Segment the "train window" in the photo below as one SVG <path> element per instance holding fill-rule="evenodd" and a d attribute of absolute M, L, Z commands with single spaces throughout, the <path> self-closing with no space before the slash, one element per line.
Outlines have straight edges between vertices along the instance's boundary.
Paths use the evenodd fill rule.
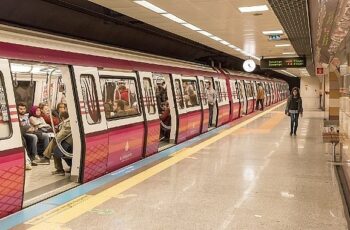
<path fill-rule="evenodd" d="M 222 101 L 226 101 L 228 100 L 228 96 L 226 82 L 224 81 L 220 81 L 220 85 L 222 98 Z"/>
<path fill-rule="evenodd" d="M 199 106 L 198 93 L 197 84 L 196 80 L 192 80 L 184 79 L 182 80 L 183 86 L 183 90 L 184 94 L 183 99 L 184 97 L 185 104 L 187 108 L 192 107 Z"/>
<path fill-rule="evenodd" d="M 143 78 L 144 94 L 144 105 L 147 109 L 148 114 L 155 114 L 156 112 L 156 105 L 155 101 L 154 92 L 152 87 L 151 80 L 150 78 Z"/>
<path fill-rule="evenodd" d="M 80 76 L 81 85 L 84 104 L 87 121 L 89 124 L 93 124 L 100 123 L 101 119 L 100 111 L 99 110 L 99 102 L 98 102 L 96 86 L 95 81 L 93 75 L 85 75 L 85 74 Z"/>
<path fill-rule="evenodd" d="M 207 90 L 205 86 L 205 84 L 203 80 L 200 80 L 200 86 L 201 98 L 203 105 L 207 105 L 208 103 Z"/>
<path fill-rule="evenodd" d="M 182 93 L 180 81 L 179 79 L 175 79 L 175 95 L 177 104 L 180 109 L 184 109 L 184 105 Z"/>
<path fill-rule="evenodd" d="M 230 81 L 230 85 L 232 93 L 232 99 L 235 99 L 233 100 L 237 99 L 237 92 L 236 88 L 235 83 L 234 81 Z"/>
<path fill-rule="evenodd" d="M 141 115 L 137 92 L 136 80 L 133 78 L 117 77 L 101 76 L 101 84 L 103 87 L 103 100 L 105 109 L 106 119 L 115 119 L 126 118 L 132 116 L 137 116 Z"/>
<path fill-rule="evenodd" d="M 9 138 L 12 134 L 12 130 L 10 120 L 10 115 L 8 107 L 7 99 L 6 94 L 4 82 L 4 79 L 2 74 L 0 71 L 0 140 Z"/>
<path fill-rule="evenodd" d="M 215 81 L 216 90 L 218 97 L 218 102 L 222 102 L 223 101 L 222 97 L 222 93 L 220 83 L 219 81 Z"/>

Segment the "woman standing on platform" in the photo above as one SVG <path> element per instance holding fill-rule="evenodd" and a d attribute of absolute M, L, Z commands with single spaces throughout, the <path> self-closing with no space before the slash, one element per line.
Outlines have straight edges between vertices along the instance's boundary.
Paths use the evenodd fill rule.
<path fill-rule="evenodd" d="M 291 128 L 290 135 L 296 135 L 296 130 L 297 132 L 299 114 L 300 114 L 302 118 L 303 112 L 302 100 L 300 96 L 300 92 L 298 88 L 296 87 L 295 86 L 292 90 L 292 95 L 290 95 L 288 99 L 287 104 L 285 111 L 285 114 L 291 117 Z"/>

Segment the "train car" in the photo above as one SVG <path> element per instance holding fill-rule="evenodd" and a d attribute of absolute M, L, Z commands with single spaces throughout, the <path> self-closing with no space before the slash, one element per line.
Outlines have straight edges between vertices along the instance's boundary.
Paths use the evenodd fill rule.
<path fill-rule="evenodd" d="M 42 200 L 121 168 L 164 149 L 187 140 L 254 111 L 254 97 L 253 82 L 257 79 L 270 85 L 273 80 L 223 74 L 210 67 L 126 50 L 8 27 L 0 25 L 0 131 L 0 218 L 4 217 Z M 62 153 L 67 172 L 54 171 L 50 161 L 45 163 L 40 156 L 51 156 L 52 152 L 48 151 L 48 141 L 54 150 Z M 209 110 L 208 93 L 210 85 L 214 87 L 216 94 L 211 115 Z M 63 138 L 59 138 L 63 122 L 69 125 L 72 132 Z M 41 123 L 31 123 L 47 116 L 48 122 L 46 126 Z M 32 170 L 24 170 L 32 168 L 27 164 L 33 164 Z"/>

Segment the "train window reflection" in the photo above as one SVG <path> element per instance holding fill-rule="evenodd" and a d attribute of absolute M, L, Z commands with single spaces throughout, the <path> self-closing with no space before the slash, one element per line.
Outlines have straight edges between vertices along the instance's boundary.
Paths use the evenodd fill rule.
<path fill-rule="evenodd" d="M 206 88 L 203 80 L 200 80 L 200 88 L 201 98 L 203 105 L 207 105 L 208 103 L 207 89 Z"/>
<path fill-rule="evenodd" d="M 10 137 L 12 132 L 11 128 L 10 119 L 10 115 L 7 102 L 6 93 L 5 89 L 3 76 L 1 72 L 0 73 L 0 139 L 6 139 Z"/>
<path fill-rule="evenodd" d="M 130 116 L 140 116 L 140 109 L 137 92 L 136 80 L 133 78 L 117 77 L 101 76 L 100 80 L 103 87 L 103 92 L 102 92 L 105 111 L 106 117 L 108 119 L 122 118 L 126 118 Z"/>
<path fill-rule="evenodd" d="M 184 97 L 185 104 L 187 108 L 192 107 L 199 106 L 198 93 L 197 85 L 196 80 L 183 79 L 182 81 L 183 85 L 183 90 L 184 94 L 183 99 Z"/>
<path fill-rule="evenodd" d="M 156 112 L 156 105 L 154 93 L 151 82 L 151 79 L 149 78 L 143 78 L 144 96 L 144 104 L 147 110 L 148 114 L 155 114 Z"/>
<path fill-rule="evenodd" d="M 97 92 L 95 83 L 94 79 L 92 75 L 81 75 L 81 79 L 80 79 L 85 110 L 87 121 L 89 124 L 93 124 L 100 123 L 101 117 L 100 118 L 99 104 L 97 96 Z"/>
<path fill-rule="evenodd" d="M 179 79 L 175 79 L 175 94 L 176 100 L 178 107 L 178 108 L 183 109 L 184 109 L 184 103 L 182 93 L 180 81 Z"/>

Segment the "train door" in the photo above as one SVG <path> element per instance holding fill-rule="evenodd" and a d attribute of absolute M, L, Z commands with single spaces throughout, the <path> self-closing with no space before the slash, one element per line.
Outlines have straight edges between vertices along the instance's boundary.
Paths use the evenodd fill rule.
<path fill-rule="evenodd" d="M 152 73 L 148 72 L 140 72 L 138 73 L 140 81 L 142 96 L 142 100 L 144 109 L 145 117 L 145 132 L 146 130 L 145 139 L 145 144 L 144 157 L 149 156 L 158 152 L 159 145 L 160 139 L 165 140 L 166 133 L 162 132 L 165 135 L 160 136 L 162 128 L 161 127 L 161 122 L 157 107 L 155 89 L 156 89 L 154 83 Z M 162 88 L 162 91 L 165 91 L 167 89 Z M 167 113 L 166 116 L 170 116 L 170 113 Z M 160 97 L 160 92 L 158 92 L 158 96 Z M 169 112 L 168 108 L 166 112 Z"/>
<path fill-rule="evenodd" d="M 83 159 L 84 164 L 83 167 L 83 182 L 86 182 L 101 176 L 107 172 L 108 148 L 108 136 L 107 125 L 100 81 L 97 67 L 88 67 L 74 66 L 75 81 L 79 100 L 81 117 L 84 129 L 85 151 Z"/>
<path fill-rule="evenodd" d="M 254 104 L 253 93 L 252 88 L 251 81 L 244 81 L 246 91 L 247 103 L 247 114 L 252 113 L 254 109 Z"/>
<path fill-rule="evenodd" d="M 247 107 L 248 105 L 247 101 L 246 90 L 244 85 L 244 81 L 242 80 L 238 80 L 239 88 L 240 86 L 240 91 L 242 99 L 243 105 L 241 107 L 241 115 L 246 115 L 247 113 Z"/>
<path fill-rule="evenodd" d="M 253 112 L 256 106 L 257 98 L 257 89 L 258 85 L 256 81 L 251 81 L 253 96 Z"/>
<path fill-rule="evenodd" d="M 267 83 L 269 84 L 271 99 L 271 104 L 274 104 L 275 102 L 275 93 L 272 82 Z"/>
<path fill-rule="evenodd" d="M 160 124 L 160 128 L 159 143 L 158 152 L 172 146 L 176 143 L 177 131 L 177 126 L 178 122 L 177 117 L 175 97 L 173 93 L 173 89 L 172 82 L 170 74 L 165 74 L 153 73 L 152 75 L 154 91 L 156 96 L 157 108 L 158 113 L 157 114 Z M 178 98 L 182 97 L 181 90 Z M 182 101 L 178 103 L 182 103 Z"/>
<path fill-rule="evenodd" d="M 188 123 L 187 114 L 187 110 L 185 106 L 183 87 L 182 88 L 183 83 L 182 82 L 181 75 L 175 74 L 171 75 L 172 78 L 173 92 L 174 98 L 173 96 L 174 105 L 176 105 L 177 117 L 177 129 L 175 129 L 177 134 L 175 136 L 175 132 L 173 132 L 173 136 L 176 137 L 176 143 L 180 143 L 185 141 L 187 138 L 187 129 Z"/>
<path fill-rule="evenodd" d="M 192 76 L 182 76 L 181 79 L 182 80 L 183 96 L 185 104 L 186 109 L 187 123 L 187 139 L 193 138 L 195 136 L 199 135 L 201 131 L 201 120 L 202 122 L 201 102 L 199 99 L 199 85 L 196 77 Z"/>
<path fill-rule="evenodd" d="M 217 94 L 218 96 L 217 103 L 218 107 L 217 122 L 217 126 L 220 126 L 228 122 L 229 122 L 230 114 L 230 107 L 227 89 L 226 80 L 227 79 L 219 78 L 214 78 L 215 85 Z"/>
<path fill-rule="evenodd" d="M 271 96 L 269 88 L 268 82 L 264 82 L 264 87 L 266 95 L 266 100 L 265 105 L 266 107 L 270 105 L 271 103 Z"/>
<path fill-rule="evenodd" d="M 230 79 L 229 82 L 230 82 L 230 86 L 232 95 L 232 102 L 231 109 L 232 113 L 231 114 L 231 120 L 233 120 L 239 118 L 240 114 L 240 106 L 239 95 L 237 89 L 237 84 L 236 80 L 232 79 Z"/>
<path fill-rule="evenodd" d="M 205 83 L 207 91 L 208 99 L 209 117 L 208 130 L 210 130 L 216 127 L 217 118 L 218 110 L 217 112 L 218 107 L 217 104 L 218 96 L 218 92 L 214 82 L 214 78 L 211 77 L 207 78 L 209 77 L 205 78 Z"/>
<path fill-rule="evenodd" d="M 27 206 L 76 186 L 81 182 L 82 131 L 77 109 L 78 107 L 78 101 L 75 95 L 75 86 L 68 66 L 31 62 L 11 61 L 10 65 L 14 88 L 14 93 L 17 106 L 17 110 L 20 121 L 21 133 L 28 157 L 28 161 L 34 167 L 26 172 L 25 181 L 24 206 Z"/>
<path fill-rule="evenodd" d="M 142 109 L 140 105 L 140 97 L 139 86 L 136 72 L 99 71 L 100 83 L 103 90 L 102 96 L 104 105 L 105 114 L 107 121 L 109 146 L 108 153 L 107 168 L 107 172 L 111 172 L 141 159 L 143 154 L 145 133 L 144 120 Z"/>
<path fill-rule="evenodd" d="M 18 211 L 22 208 L 22 203 L 24 191 L 26 156 L 25 150 L 23 146 L 19 124 L 13 87 L 8 59 L 0 59 L 0 205 L 0 219 Z"/>
<path fill-rule="evenodd" d="M 208 131 L 209 117 L 209 109 L 208 100 L 207 89 L 205 83 L 205 78 L 201 76 L 198 76 L 197 78 L 199 82 L 199 87 L 200 97 L 202 108 L 202 118 L 201 129 L 201 133 L 204 133 Z"/>

